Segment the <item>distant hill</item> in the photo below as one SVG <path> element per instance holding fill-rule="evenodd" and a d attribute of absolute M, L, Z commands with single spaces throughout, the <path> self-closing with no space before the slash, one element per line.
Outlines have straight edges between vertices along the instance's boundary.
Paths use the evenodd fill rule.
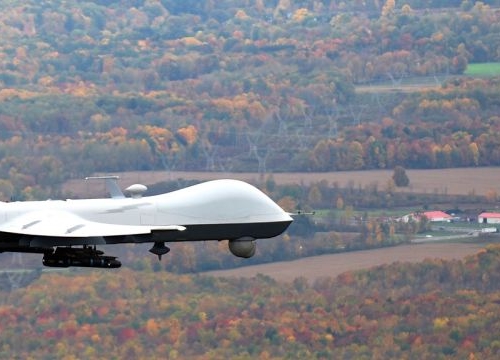
<path fill-rule="evenodd" d="M 329 171 L 392 168 L 397 165 L 413 168 L 438 168 L 500 165 L 500 154 L 493 150 L 498 146 L 498 81 L 494 78 L 474 79 L 462 76 L 470 63 L 499 62 L 498 2 L 416 1 L 401 2 L 273 1 L 234 1 L 2 1 L 0 52 L 0 175 L 0 195 L 6 198 L 38 198 L 53 196 L 61 181 L 100 171 L 160 170 L 255 171 L 260 173 L 290 171 Z"/>

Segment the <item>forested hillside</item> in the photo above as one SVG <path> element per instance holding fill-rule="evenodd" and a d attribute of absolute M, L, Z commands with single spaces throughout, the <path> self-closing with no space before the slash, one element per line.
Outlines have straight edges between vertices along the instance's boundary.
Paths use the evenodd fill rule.
<path fill-rule="evenodd" d="M 395 263 L 366 271 L 345 273 L 334 279 L 326 277 L 311 284 L 301 277 L 290 283 L 279 283 L 262 275 L 252 279 L 221 279 L 204 276 L 176 276 L 162 272 L 104 271 L 88 271 L 68 273 L 46 273 L 28 287 L 1 294 L 0 325 L 2 336 L 0 355 L 5 358 L 75 358 L 146 359 L 157 358 L 180 359 L 280 359 L 284 358 L 301 359 L 402 359 L 406 358 L 433 359 L 496 359 L 500 354 L 498 331 L 500 324 L 500 248 L 490 247 L 462 261 L 427 260 L 419 264 Z"/>
<path fill-rule="evenodd" d="M 500 88 L 498 78 L 470 78 L 462 76 L 469 63 L 500 62 L 500 13 L 498 1 L 302 1 L 275 0 L 165 1 L 1 1 L 0 23 L 0 191 L 2 198 L 39 198 L 51 195 L 63 180 L 101 172 L 157 169 L 251 171 L 264 172 L 388 168 L 400 165 L 410 168 L 425 168 L 500 164 L 499 118 Z"/>

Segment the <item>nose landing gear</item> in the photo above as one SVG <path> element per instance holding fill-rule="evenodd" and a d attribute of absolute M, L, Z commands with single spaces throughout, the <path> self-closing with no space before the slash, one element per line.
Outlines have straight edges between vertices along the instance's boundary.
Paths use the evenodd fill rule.
<path fill-rule="evenodd" d="M 165 246 L 165 243 L 163 242 L 155 242 L 153 246 L 149 251 L 150 252 L 158 256 L 158 258 L 161 262 L 162 255 L 163 255 L 167 254 L 170 250 L 170 248 Z"/>

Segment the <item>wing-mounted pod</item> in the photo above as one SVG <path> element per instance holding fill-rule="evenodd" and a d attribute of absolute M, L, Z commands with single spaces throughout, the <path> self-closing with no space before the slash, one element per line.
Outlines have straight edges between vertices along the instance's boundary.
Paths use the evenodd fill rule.
<path fill-rule="evenodd" d="M 121 263 L 114 256 L 105 256 L 103 252 L 90 247 L 77 248 L 65 247 L 58 247 L 53 251 L 47 251 L 44 253 L 43 264 L 49 267 L 68 267 L 72 266 L 81 267 L 104 268 L 117 268 L 121 267 Z"/>

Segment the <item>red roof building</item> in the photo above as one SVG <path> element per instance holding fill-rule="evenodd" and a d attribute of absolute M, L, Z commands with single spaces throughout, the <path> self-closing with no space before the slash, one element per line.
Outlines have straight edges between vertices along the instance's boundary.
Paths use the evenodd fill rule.
<path fill-rule="evenodd" d="M 496 224 L 500 223 L 500 213 L 488 212 L 484 212 L 478 215 L 478 221 L 479 223 L 490 224 Z"/>
<path fill-rule="evenodd" d="M 428 211 L 424 212 L 412 213 L 399 218 L 399 220 L 404 222 L 415 221 L 420 221 L 423 216 L 429 221 L 434 222 L 450 222 L 453 218 L 452 216 L 442 211 Z"/>
<path fill-rule="evenodd" d="M 422 213 L 429 221 L 434 222 L 441 222 L 446 221 L 444 222 L 449 222 L 454 218 L 450 215 L 442 211 L 427 211 Z"/>

